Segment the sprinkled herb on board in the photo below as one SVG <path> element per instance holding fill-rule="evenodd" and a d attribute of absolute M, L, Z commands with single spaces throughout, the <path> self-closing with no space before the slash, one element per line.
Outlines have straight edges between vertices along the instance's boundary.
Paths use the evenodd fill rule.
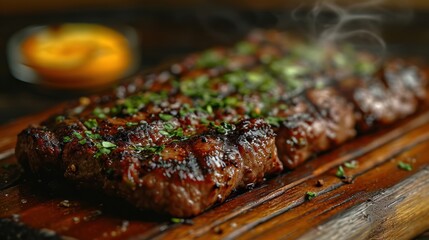
<path fill-rule="evenodd" d="M 183 219 L 179 218 L 172 218 L 169 220 L 173 223 L 182 223 L 183 221 Z"/>
<path fill-rule="evenodd" d="M 352 161 L 344 163 L 344 165 L 345 167 L 350 169 L 354 169 L 358 167 L 358 162 L 356 160 L 352 160 Z"/>
<path fill-rule="evenodd" d="M 336 176 L 340 178 L 345 178 L 346 175 L 345 174 L 344 168 L 341 166 L 339 166 L 336 173 Z"/>
<path fill-rule="evenodd" d="M 190 219 L 176 218 L 172 218 L 169 220 L 173 223 L 183 223 L 187 225 L 192 225 L 195 223 Z"/>
<path fill-rule="evenodd" d="M 307 192 L 306 193 L 306 199 L 309 200 L 310 200 L 316 197 L 318 195 L 314 192 L 309 191 Z"/>
<path fill-rule="evenodd" d="M 411 164 L 402 162 L 403 161 L 400 161 L 397 166 L 398 166 L 399 169 L 407 171 L 412 171 L 413 168 L 412 168 Z"/>

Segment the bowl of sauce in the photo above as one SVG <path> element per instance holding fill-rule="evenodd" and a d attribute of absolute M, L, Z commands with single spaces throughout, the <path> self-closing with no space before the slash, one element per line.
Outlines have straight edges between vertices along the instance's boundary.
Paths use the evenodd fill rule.
<path fill-rule="evenodd" d="M 135 71 L 138 64 L 137 38 L 135 32 L 130 28 L 113 28 L 98 24 L 80 23 L 66 23 L 61 25 L 43 26 L 35 26 L 26 28 L 17 33 L 10 39 L 8 48 L 9 62 L 12 74 L 19 80 L 58 89 L 92 89 L 110 85 L 115 82 L 126 77 Z"/>

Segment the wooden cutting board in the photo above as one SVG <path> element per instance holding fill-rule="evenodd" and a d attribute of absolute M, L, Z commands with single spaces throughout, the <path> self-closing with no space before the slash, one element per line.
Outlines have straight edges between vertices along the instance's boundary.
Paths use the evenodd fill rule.
<path fill-rule="evenodd" d="M 362 136 L 332 151 L 323 154 L 295 170 L 274 177 L 253 189 L 236 193 L 226 202 L 217 206 L 194 218 L 186 220 L 174 219 L 151 212 L 139 212 L 120 202 L 111 201 L 102 196 L 77 191 L 70 187 L 53 182 L 49 183 L 41 183 L 36 180 L 26 179 L 25 174 L 19 174 L 15 165 L 14 148 L 17 133 L 30 124 L 39 122 L 58 109 L 56 108 L 37 115 L 28 117 L 0 127 L 0 156 L 1 176 L 7 180 L 0 183 L 0 217 L 13 219 L 10 223 L 25 229 L 22 225 L 41 230 L 41 234 L 48 235 L 56 234 L 71 239 L 217 239 L 221 238 L 232 239 L 297 239 L 409 239 L 429 228 L 429 111 L 423 111 L 392 126 Z M 339 165 L 343 165 L 346 175 L 353 179 L 352 183 L 339 178 L 336 174 Z M 412 167 L 411 172 L 398 168 L 399 162 L 409 163 Z M 356 160 L 357 168 L 346 168 L 344 163 Z M 310 200 L 306 199 L 306 192 L 314 192 L 318 195 Z M 322 180 L 323 186 L 317 185 Z"/>

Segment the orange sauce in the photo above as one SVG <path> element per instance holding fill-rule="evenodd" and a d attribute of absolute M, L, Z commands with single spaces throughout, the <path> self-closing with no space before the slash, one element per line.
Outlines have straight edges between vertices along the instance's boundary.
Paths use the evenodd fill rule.
<path fill-rule="evenodd" d="M 131 52 L 127 39 L 120 33 L 110 28 L 104 26 L 93 24 L 64 24 L 59 26 L 46 28 L 30 36 L 23 41 L 21 48 L 24 59 L 24 63 L 38 73 L 42 80 L 42 83 L 49 86 L 67 89 L 87 88 L 103 86 L 113 82 L 121 78 L 128 69 L 131 63 Z"/>

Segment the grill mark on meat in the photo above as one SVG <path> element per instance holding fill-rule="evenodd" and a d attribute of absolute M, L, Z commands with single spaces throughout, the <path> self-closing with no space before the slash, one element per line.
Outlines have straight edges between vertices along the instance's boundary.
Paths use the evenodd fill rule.
<path fill-rule="evenodd" d="M 253 44 L 256 51 L 250 55 L 241 55 L 230 49 L 216 48 L 202 54 L 212 54 L 230 62 L 214 66 L 201 67 L 201 54 L 194 54 L 167 67 L 163 66 L 149 74 L 145 74 L 105 95 L 88 97 L 83 104 L 76 103 L 63 113 L 59 122 L 55 115 L 36 126 L 31 126 L 19 134 L 16 151 L 17 157 L 23 166 L 41 176 L 63 177 L 77 184 L 125 199 L 141 209 L 148 208 L 180 217 L 185 217 L 197 215 L 217 202 L 223 202 L 235 189 L 255 185 L 266 177 L 280 172 L 285 168 L 294 168 L 315 154 L 327 150 L 352 138 L 359 132 L 390 123 L 415 112 L 419 103 L 426 101 L 426 79 L 419 69 L 399 61 L 388 62 L 375 76 L 359 76 L 351 77 L 346 74 L 327 71 L 318 75 L 303 73 L 306 77 L 299 83 L 292 77 L 267 65 L 266 61 L 291 55 L 284 37 L 274 32 L 256 33 L 248 36 L 247 43 Z M 89 120 L 97 125 L 92 128 L 85 125 Z M 298 70 L 308 65 L 298 65 Z M 183 89 L 189 83 L 189 89 Z"/>

